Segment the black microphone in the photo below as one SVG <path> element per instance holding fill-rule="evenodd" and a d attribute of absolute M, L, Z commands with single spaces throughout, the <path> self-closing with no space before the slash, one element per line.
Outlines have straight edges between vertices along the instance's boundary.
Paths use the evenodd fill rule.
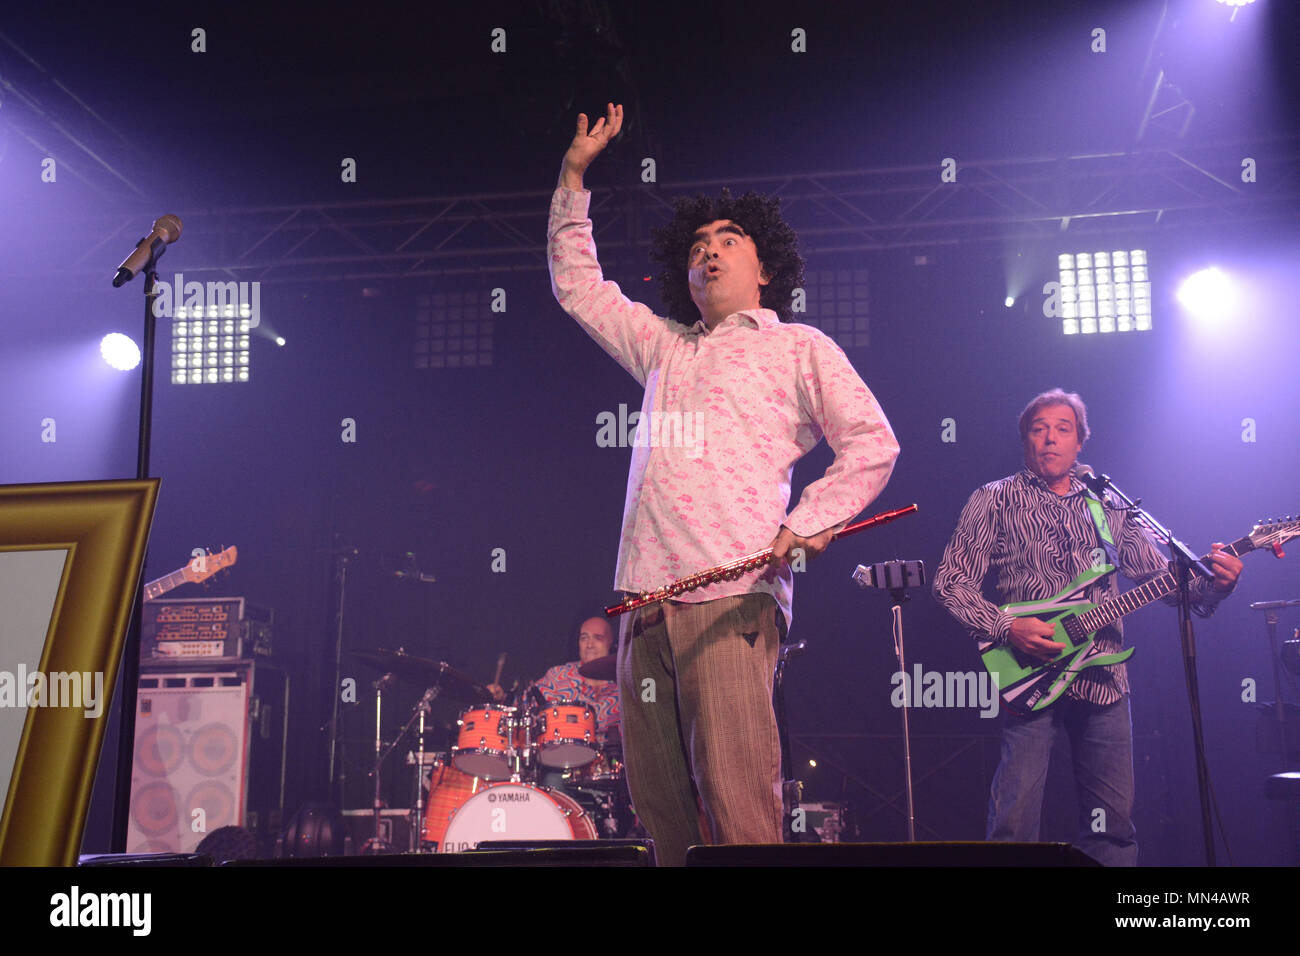
<path fill-rule="evenodd" d="M 1076 463 L 1076 476 L 1095 494 L 1100 497 L 1104 491 L 1111 483 L 1109 476 L 1102 474 L 1097 474 L 1091 466 L 1081 463 Z"/>
<path fill-rule="evenodd" d="M 182 230 L 181 220 L 174 215 L 167 214 L 155 221 L 151 234 L 138 242 L 136 248 L 120 265 L 112 281 L 113 288 L 120 287 L 132 279 L 153 260 L 159 258 L 165 251 L 165 247 L 179 238 Z"/>
<path fill-rule="evenodd" d="M 418 571 L 400 570 L 392 573 L 394 578 L 402 582 L 417 583 L 435 583 L 437 579 L 434 575 L 430 575 Z"/>

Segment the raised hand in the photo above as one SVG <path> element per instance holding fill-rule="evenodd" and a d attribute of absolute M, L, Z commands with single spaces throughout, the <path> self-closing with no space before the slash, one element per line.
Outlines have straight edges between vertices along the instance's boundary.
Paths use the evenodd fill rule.
<path fill-rule="evenodd" d="M 623 121 L 623 107 L 609 102 L 605 116 L 598 119 L 593 127 L 588 130 L 588 117 L 584 112 L 578 115 L 575 136 L 563 158 L 559 185 L 578 190 L 582 189 L 582 178 L 587 168 L 595 158 L 621 130 Z"/>

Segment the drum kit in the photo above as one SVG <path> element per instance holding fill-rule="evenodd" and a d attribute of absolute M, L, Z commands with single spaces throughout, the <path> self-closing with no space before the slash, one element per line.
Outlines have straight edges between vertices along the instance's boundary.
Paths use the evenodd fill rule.
<path fill-rule="evenodd" d="M 455 743 L 447 753 L 425 750 L 426 718 L 433 700 L 443 693 L 466 702 L 491 698 L 487 689 L 444 662 L 384 650 L 353 653 L 356 658 L 385 672 L 376 683 L 375 775 L 375 814 L 379 817 L 381 774 L 386 757 L 414 730 L 416 746 L 408 757 L 423 784 L 416 790 L 412 852 L 456 852 L 473 849 L 485 841 L 590 840 L 626 835 L 632 820 L 618 738 L 602 741 L 598 734 L 595 708 L 581 700 L 547 701 L 533 684 L 508 702 L 479 704 L 460 711 Z M 402 733 L 385 748 L 380 733 L 382 697 L 395 675 L 428 682 L 428 689 L 417 703 Z M 362 851 L 366 853 L 393 852 L 395 848 L 373 839 Z"/>

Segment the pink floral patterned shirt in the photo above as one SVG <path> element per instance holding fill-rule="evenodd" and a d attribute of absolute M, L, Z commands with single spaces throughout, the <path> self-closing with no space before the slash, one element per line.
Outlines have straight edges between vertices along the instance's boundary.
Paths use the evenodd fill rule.
<path fill-rule="evenodd" d="M 646 591 L 767 547 L 784 525 L 803 538 L 846 525 L 880 494 L 889 478 L 900 448 L 882 410 L 841 349 L 821 331 L 802 324 L 782 323 L 771 309 L 748 310 L 730 315 L 710 333 L 702 320 L 689 329 L 624 296 L 616 283 L 603 279 L 587 214 L 591 193 L 559 187 L 551 198 L 548 251 L 553 291 L 561 307 L 581 324 L 590 336 L 645 388 L 632 454 L 614 587 L 629 592 Z M 680 595 L 676 600 L 696 603 L 748 592 L 772 593 L 790 623 L 794 574 L 787 563 L 777 572 L 765 569 Z M 793 465 L 825 436 L 836 456 L 824 476 L 806 487 L 796 507 L 787 514 Z"/>

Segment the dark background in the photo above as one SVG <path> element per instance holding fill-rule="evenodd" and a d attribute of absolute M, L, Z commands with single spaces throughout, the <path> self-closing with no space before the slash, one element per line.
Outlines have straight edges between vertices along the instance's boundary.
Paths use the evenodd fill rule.
<path fill-rule="evenodd" d="M 858 13 L 820 4 L 550 4 L 514 2 L 409 11 L 397 5 L 246 12 L 54 5 L 5 25 L 0 67 L 26 78 L 38 101 L 0 90 L 0 194 L 4 264 L 0 300 L 0 482 L 131 477 L 140 380 L 104 368 L 94 346 L 108 330 L 137 331 L 140 282 L 112 293 L 110 272 L 157 214 L 268 205 L 523 192 L 536 198 L 527 266 L 496 272 L 489 265 L 444 278 L 263 274 L 261 312 L 287 346 L 256 338 L 248 385 L 156 387 L 152 472 L 163 480 L 146 573 L 150 580 L 181 566 L 195 547 L 239 546 L 239 564 L 211 587 L 275 609 L 277 656 L 293 677 L 288 809 L 323 796 L 332 659 L 331 546 L 359 548 L 348 582 L 346 648 L 397 647 L 448 660 L 484 681 L 507 650 L 506 680 L 531 678 L 575 653 L 576 624 L 610 600 L 629 450 L 596 446 L 596 415 L 641 402 L 638 387 L 553 303 L 544 255 L 546 204 L 577 114 L 625 102 L 629 127 L 586 178 L 595 195 L 634 188 L 674 196 L 672 184 L 869 167 L 934 166 L 944 157 L 992 159 L 1122 152 L 1134 146 L 1145 58 L 1161 12 L 1159 3 L 890 5 Z M 869 840 L 903 838 L 901 745 L 886 597 L 857 590 L 848 576 L 858 562 L 920 557 L 932 573 L 967 495 L 1020 466 L 1015 417 L 1031 395 L 1056 385 L 1083 393 L 1095 434 L 1082 457 L 1115 477 L 1199 552 L 1246 534 L 1257 519 L 1297 508 L 1296 229 L 1286 221 L 1160 226 L 1115 241 L 1151 250 L 1156 324 L 1151 333 L 1065 338 L 1037 292 L 1071 244 L 956 242 L 844 254 L 805 247 L 810 269 L 861 268 L 870 272 L 870 344 L 846 350 L 890 418 L 903 450 L 892 480 L 871 511 L 919 502 L 920 514 L 837 545 L 797 580 L 793 637 L 810 645 L 788 672 L 790 727 L 808 799 L 851 802 Z M 1256 753 L 1256 708 L 1242 699 L 1245 679 L 1274 696 L 1263 623 L 1250 601 L 1296 597 L 1296 562 L 1251 555 L 1237 594 L 1198 629 L 1207 750 L 1235 863 L 1283 863 L 1287 828 L 1261 787 L 1279 758 Z M 1165 64 L 1197 111 L 1187 142 L 1263 141 L 1295 133 L 1294 10 L 1279 2 L 1245 9 L 1230 26 L 1218 3 L 1171 3 Z M 1174 612 L 1159 605 L 1129 618 L 1142 863 L 1195 865 L 1203 856 Z M 980 839 L 998 726 L 968 710 L 914 710 L 911 718 L 920 838 Z M 484 294 L 506 288 L 508 310 L 495 316 L 490 367 L 418 369 L 413 362 L 415 299 L 432 291 Z M 1186 320 L 1174 298 L 1178 280 L 1211 258 L 1236 270 L 1255 296 L 1230 325 L 1209 331 Z M 972 643 L 924 590 L 905 609 L 909 659 L 937 672 L 978 668 Z M 56 124 L 74 114 L 49 81 L 54 77 L 105 120 L 84 130 L 121 178 L 66 148 Z M 641 230 L 601 262 L 630 295 L 656 306 Z M 1073 790 L 1059 753 L 1048 798 L 1046 838 L 1072 837 Z M 214 246 L 189 231 L 163 262 L 163 277 L 201 264 Z M 348 718 L 350 752 L 362 763 L 370 714 L 367 692 Z M 56 184 L 40 183 L 40 162 L 54 141 L 70 159 Z M 797 466 L 795 495 L 831 461 L 823 445 Z M 406 585 L 392 576 L 408 551 L 437 584 Z M 404 687 L 387 721 L 395 731 L 420 688 Z M 357 158 L 358 183 L 338 181 L 342 156 Z M 656 159 L 660 185 L 639 183 L 644 156 Z M 808 30 L 808 54 L 790 53 L 791 28 Z M 190 52 L 192 27 L 207 29 L 207 53 Z M 1090 52 L 1090 30 L 1107 29 L 1107 53 Z M 40 420 L 57 420 L 58 442 L 40 442 Z M 507 30 L 507 53 L 489 51 L 492 28 Z M 366 805 L 359 765 L 349 806 Z M 356 420 L 357 442 L 340 441 L 342 419 Z M 495 548 L 506 549 L 507 573 L 490 571 Z M 955 419 L 956 442 L 940 440 L 946 418 Z M 1256 421 L 1257 441 L 1242 441 L 1245 418 Z M 363 690 L 375 674 L 349 664 Z"/>

